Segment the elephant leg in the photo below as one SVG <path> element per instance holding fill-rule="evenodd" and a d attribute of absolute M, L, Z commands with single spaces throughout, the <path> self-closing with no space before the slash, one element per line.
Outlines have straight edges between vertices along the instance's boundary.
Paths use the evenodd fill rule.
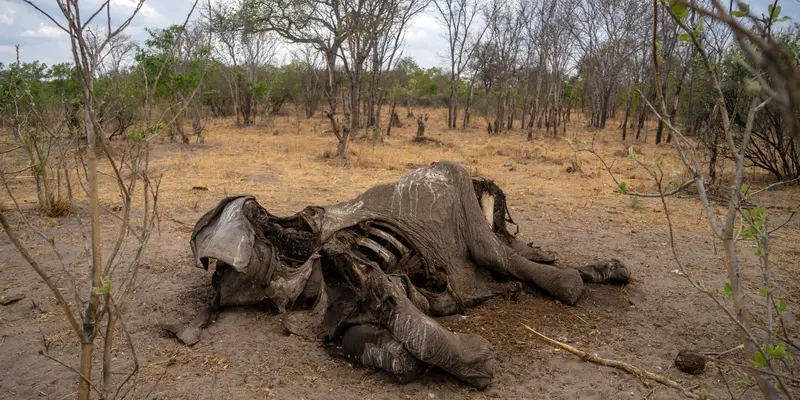
<path fill-rule="evenodd" d="M 479 389 L 484 389 L 490 384 L 493 376 L 494 354 L 491 346 L 487 340 L 478 335 L 453 333 L 444 328 L 431 318 L 420 311 L 405 297 L 392 296 L 384 303 L 389 309 L 384 311 L 381 319 L 382 325 L 386 326 L 392 334 L 414 357 L 423 362 L 440 368 L 469 384 Z"/>
<path fill-rule="evenodd" d="M 583 290 L 583 281 L 578 270 L 570 268 L 563 269 L 555 266 L 530 261 L 503 243 L 493 235 L 486 235 L 484 239 L 473 240 L 468 245 L 469 251 L 472 258 L 478 265 L 496 272 L 503 273 L 534 284 L 547 292 L 555 298 L 569 305 L 575 305 Z"/>
<path fill-rule="evenodd" d="M 610 261 L 591 264 L 577 269 L 581 276 L 584 282 L 591 283 L 626 284 L 630 282 L 630 273 L 626 266 L 623 265 L 621 261 L 614 259 L 610 260 Z"/>
<path fill-rule="evenodd" d="M 391 282 L 388 276 L 377 266 L 361 262 L 348 254 L 340 254 L 336 261 L 349 282 L 360 290 L 359 308 L 379 325 L 385 327 L 398 342 L 416 359 L 426 364 L 438 367 L 477 388 L 484 389 L 490 384 L 493 376 L 494 354 L 490 343 L 479 335 L 453 333 L 441 326 L 433 319 L 418 309 L 406 293 L 402 286 Z"/>
<path fill-rule="evenodd" d="M 345 358 L 351 362 L 374 368 L 378 368 L 392 374 L 402 383 L 410 382 L 420 377 L 427 369 L 427 365 L 414 357 L 402 344 L 394 338 L 389 330 L 375 325 L 358 325 L 348 328 L 342 338 L 342 352 Z"/>

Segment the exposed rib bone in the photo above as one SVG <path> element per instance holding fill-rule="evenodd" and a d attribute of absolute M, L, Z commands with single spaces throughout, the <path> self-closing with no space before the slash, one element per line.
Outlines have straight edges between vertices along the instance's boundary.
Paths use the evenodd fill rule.
<path fill-rule="evenodd" d="M 368 238 L 360 237 L 357 242 L 361 246 L 363 246 L 372 250 L 380 257 L 383 259 L 387 266 L 387 268 L 394 268 L 397 264 L 397 260 L 395 256 L 389 251 L 376 242 Z"/>
<path fill-rule="evenodd" d="M 409 254 L 409 249 L 399 241 L 399 240 L 389 233 L 375 227 L 370 227 L 368 232 L 385 240 L 393 245 L 401 254 L 401 259 L 405 259 Z"/>

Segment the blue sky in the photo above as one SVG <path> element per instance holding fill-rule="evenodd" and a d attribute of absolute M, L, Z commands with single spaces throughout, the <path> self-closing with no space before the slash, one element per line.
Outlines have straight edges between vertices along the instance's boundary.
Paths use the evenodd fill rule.
<path fill-rule="evenodd" d="M 67 37 L 50 21 L 21 0 L 0 0 L 0 62 L 8 63 L 14 60 L 15 45 L 20 45 L 20 57 L 22 61 L 39 60 L 49 65 L 72 60 Z M 447 48 L 446 41 L 443 37 L 444 30 L 441 23 L 437 21 L 432 8 L 416 18 L 407 33 L 404 55 L 413 57 L 422 67 L 445 66 Z M 193 0 L 147 0 L 143 8 L 126 31 L 138 42 L 148 37 L 144 28 L 159 28 L 181 23 L 192 4 Z M 137 2 L 133 0 L 112 0 L 112 20 L 117 20 L 130 13 Z M 783 15 L 788 15 L 800 23 L 800 0 L 784 0 L 779 2 L 783 9 Z M 41 0 L 33 2 L 54 15 L 59 13 L 53 0 Z M 102 3 L 102 0 L 82 0 L 82 10 L 93 10 Z M 754 1 L 749 3 L 756 11 L 765 12 L 768 4 L 773 2 Z M 288 52 L 281 52 L 282 57 L 288 57 Z"/>

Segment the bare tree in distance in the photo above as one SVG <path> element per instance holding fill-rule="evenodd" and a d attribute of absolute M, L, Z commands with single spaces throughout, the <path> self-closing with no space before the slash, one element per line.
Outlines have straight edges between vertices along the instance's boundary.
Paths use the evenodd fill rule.
<path fill-rule="evenodd" d="M 448 128 L 455 129 L 458 118 L 458 92 L 461 76 L 470 63 L 476 50 L 480 46 L 489 24 L 482 18 L 485 5 L 481 0 L 432 0 L 437 12 L 437 17 L 445 26 L 447 30 L 446 37 L 448 44 L 448 58 L 450 69 L 450 94 L 448 108 Z"/>
<path fill-rule="evenodd" d="M 367 128 L 374 127 L 379 127 L 381 116 L 381 110 L 388 91 L 388 83 L 386 79 L 386 72 L 395 67 L 401 58 L 399 53 L 404 41 L 404 37 L 411 20 L 428 6 L 428 0 L 391 0 L 386 12 L 381 16 L 382 21 L 374 31 L 371 39 L 371 54 L 370 58 L 371 66 L 370 74 L 371 78 L 368 102 L 365 104 L 367 111 Z"/>

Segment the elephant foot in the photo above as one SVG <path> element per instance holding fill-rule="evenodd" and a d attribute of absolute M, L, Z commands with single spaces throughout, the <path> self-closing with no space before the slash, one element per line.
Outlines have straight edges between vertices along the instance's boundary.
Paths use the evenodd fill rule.
<path fill-rule="evenodd" d="M 588 265 L 577 269 L 584 282 L 591 283 L 620 284 L 626 284 L 630 282 L 630 273 L 626 266 L 619 260 L 613 259 L 612 260 Z"/>
<path fill-rule="evenodd" d="M 210 323 L 214 321 L 218 313 L 210 308 L 200 313 L 191 321 L 187 323 L 161 323 L 160 328 L 174 335 L 179 341 L 188 346 L 192 346 L 198 343 L 200 340 L 202 330 Z"/>
<path fill-rule="evenodd" d="M 557 280 L 552 284 L 547 286 L 546 289 L 554 298 L 570 306 L 575 305 L 579 299 L 583 291 L 584 286 L 582 277 L 579 271 L 571 268 L 566 268 L 559 271 Z"/>

